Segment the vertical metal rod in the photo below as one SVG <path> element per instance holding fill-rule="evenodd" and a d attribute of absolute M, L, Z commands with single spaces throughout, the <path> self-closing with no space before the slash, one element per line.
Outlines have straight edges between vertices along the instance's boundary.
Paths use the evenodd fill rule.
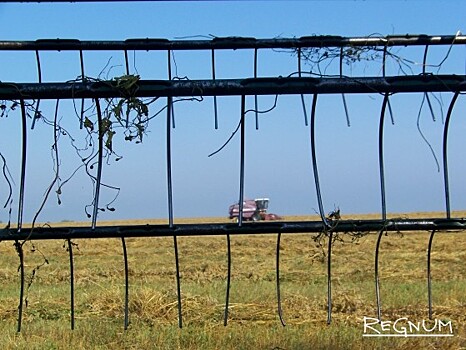
<path fill-rule="evenodd" d="M 166 130 L 167 134 L 167 178 L 168 205 L 169 223 L 170 228 L 172 228 L 174 224 L 173 213 L 173 194 L 172 183 L 171 142 L 171 119 L 172 115 L 171 108 L 173 102 L 172 97 L 168 96 L 167 99 L 167 126 Z M 179 328 L 182 328 L 182 312 L 181 289 L 180 273 L 179 264 L 179 254 L 178 249 L 177 238 L 176 234 L 173 236 L 174 240 L 174 250 L 175 256 L 176 274 L 177 294 L 178 318 L 178 322 Z"/>
<path fill-rule="evenodd" d="M 217 101 L 217 96 L 215 95 L 213 96 L 214 106 L 215 125 L 215 129 L 218 129 L 218 120 Z M 212 49 L 211 53 L 212 69 L 212 78 L 215 82 L 216 77 L 215 70 L 215 49 Z"/>
<path fill-rule="evenodd" d="M 350 127 L 351 125 L 350 121 L 348 108 L 347 105 L 346 98 L 344 93 L 341 94 L 344 108 L 346 118 L 347 126 Z M 340 52 L 340 78 L 344 77 L 343 76 L 343 55 L 344 57 L 343 47 L 341 47 Z"/>
<path fill-rule="evenodd" d="M 315 134 L 315 120 L 316 112 L 317 94 L 314 94 L 312 102 L 311 115 L 311 127 L 310 131 L 311 135 L 311 152 L 313 171 L 316 190 L 317 198 L 319 209 L 319 213 L 324 224 L 326 228 L 330 227 L 330 226 L 325 215 L 325 212 L 323 204 L 320 186 L 319 176 L 318 172 L 316 151 Z"/>
<path fill-rule="evenodd" d="M 126 75 L 130 76 L 129 63 L 128 54 L 127 50 L 124 50 L 125 64 L 126 71 Z M 129 115 L 130 111 L 129 108 L 129 103 L 127 104 L 126 119 L 126 128 L 130 127 L 129 126 Z"/>
<path fill-rule="evenodd" d="M 446 211 L 446 218 L 449 219 L 451 218 L 450 195 L 449 185 L 448 162 L 448 135 L 450 122 L 453 108 L 456 101 L 459 95 L 459 91 L 456 91 L 450 103 L 446 117 L 444 129 L 443 140 L 443 160 L 444 182 L 445 197 Z"/>
<path fill-rule="evenodd" d="M 258 103 L 258 96 L 256 95 L 254 96 L 255 108 L 255 127 L 257 131 L 259 128 L 259 122 Z M 258 74 L 258 50 L 256 47 L 254 50 L 254 78 L 257 78 Z"/>
<path fill-rule="evenodd" d="M 127 330 L 129 325 L 129 273 L 128 262 L 127 249 L 125 239 L 125 237 L 121 237 L 122 248 L 123 252 L 124 264 L 125 288 L 124 307 L 124 330 Z M 126 75 L 130 75 L 128 54 L 127 50 L 124 50 L 125 63 Z M 129 125 L 129 107 L 127 107 L 126 118 L 126 129 Z"/>
<path fill-rule="evenodd" d="M 129 325 L 129 275 L 128 262 L 127 249 L 125 239 L 125 237 L 121 237 L 122 246 L 124 261 L 124 265 L 125 285 L 125 289 L 124 310 L 124 330 L 127 330 Z"/>
<path fill-rule="evenodd" d="M 380 179 L 381 197 L 382 219 L 385 223 L 387 217 L 386 214 L 386 203 L 385 180 L 384 168 L 383 145 L 384 123 L 386 107 L 388 103 L 388 93 L 384 95 L 381 112 L 379 126 L 379 165 Z M 374 267 L 375 275 L 376 303 L 377 303 L 377 316 L 380 322 L 381 318 L 381 310 L 380 293 L 379 270 L 379 250 L 382 236 L 384 232 L 384 229 L 381 229 L 378 235 L 375 252 L 375 269 Z"/>
<path fill-rule="evenodd" d="M 425 48 L 423 57 L 422 74 L 425 75 L 426 73 L 426 64 L 428 51 L 429 45 L 426 45 Z"/>
<path fill-rule="evenodd" d="M 168 80 L 172 81 L 172 73 L 171 62 L 172 58 L 171 54 L 171 50 L 168 50 L 168 59 L 167 57 L 168 65 Z M 175 129 L 175 119 L 174 106 L 172 102 L 171 110 L 172 124 L 172 128 Z"/>
<path fill-rule="evenodd" d="M 375 256 L 375 281 L 376 297 L 377 313 L 377 317 L 380 322 L 381 319 L 381 304 L 380 293 L 379 272 L 379 249 L 381 241 L 382 236 L 384 232 L 383 228 L 382 230 L 379 231 L 376 245 Z"/>
<path fill-rule="evenodd" d="M 391 123 L 392 125 L 396 125 L 395 124 L 394 116 L 391 104 L 389 98 L 387 102 Z"/>
<path fill-rule="evenodd" d="M 167 99 L 167 104 L 166 139 L 166 159 L 167 169 L 166 167 L 167 173 L 167 187 L 168 209 L 168 214 L 169 226 L 173 228 L 173 201 L 172 178 L 172 167 L 171 144 L 171 114 L 172 98 L 170 95 Z"/>
<path fill-rule="evenodd" d="M 96 180 L 96 185 L 94 197 L 94 204 L 93 211 L 91 228 L 94 230 L 96 227 L 98 213 L 99 207 L 99 201 L 101 182 L 102 173 L 103 157 L 103 141 L 102 118 L 102 114 L 99 99 L 97 98 L 95 99 L 97 115 L 98 123 L 98 164 Z"/>
<path fill-rule="evenodd" d="M 388 103 L 389 95 L 390 94 L 386 93 L 383 100 L 380 118 L 379 127 L 379 136 L 378 138 L 379 142 L 378 146 L 379 156 L 379 170 L 380 178 L 381 198 L 382 220 L 386 221 L 386 198 L 385 183 L 384 160 L 384 138 L 383 140 L 384 132 L 384 123 L 386 107 Z"/>
<path fill-rule="evenodd" d="M 238 226 L 242 226 L 243 219 L 244 197 L 244 185 L 245 163 L 245 95 L 241 95 L 241 109 L 240 132 L 240 174 L 239 207 Z M 226 234 L 227 242 L 227 277 L 226 296 L 224 316 L 224 326 L 226 326 L 228 321 L 229 304 L 229 300 L 231 280 L 231 245 L 230 234 Z"/>
<path fill-rule="evenodd" d="M 128 260 L 126 243 L 124 237 L 121 238 L 123 254 L 124 262 L 125 287 L 124 315 L 124 330 L 127 330 L 129 323 L 129 277 Z M 128 54 L 127 50 L 124 50 L 125 64 L 126 71 L 126 75 L 130 75 Z M 130 126 L 129 125 L 129 107 L 126 114 L 126 127 Z"/>
<path fill-rule="evenodd" d="M 308 118 L 307 113 L 304 96 L 303 94 L 300 95 L 301 99 L 302 107 L 304 115 L 305 125 L 306 126 L 308 126 Z M 302 78 L 301 77 L 302 75 L 301 72 L 301 48 L 298 48 L 298 77 Z"/>
<path fill-rule="evenodd" d="M 224 316 L 224 326 L 227 326 L 228 321 L 229 303 L 230 288 L 231 280 L 231 245 L 230 234 L 226 234 L 227 244 L 227 273 L 226 294 Z"/>
<path fill-rule="evenodd" d="M 24 258 L 22 244 L 16 240 L 14 244 L 18 254 L 20 261 L 20 292 L 18 310 L 17 330 L 18 334 L 21 331 L 22 323 L 23 304 L 24 294 L 24 282 L 25 278 L 24 267 Z"/>
<path fill-rule="evenodd" d="M 238 222 L 238 226 L 242 226 L 243 219 L 244 201 L 244 176 L 245 154 L 245 97 L 243 94 L 241 97 L 241 109 L 240 132 L 240 172 L 239 205 Z M 226 297 L 224 317 L 224 326 L 226 326 L 228 321 L 229 303 L 229 298 L 231 282 L 231 241 L 230 236 L 231 235 L 227 234 L 227 276 Z"/>
<path fill-rule="evenodd" d="M 316 107 L 318 94 L 314 94 L 312 103 L 311 114 L 311 151 L 313 170 L 318 204 L 319 208 L 319 212 L 324 226 L 324 232 L 328 233 L 329 243 L 328 247 L 327 268 L 328 266 L 327 272 L 328 282 L 327 284 L 328 288 L 327 292 L 328 302 L 327 324 L 331 323 L 332 298 L 331 289 L 331 256 L 332 232 L 328 230 L 331 226 L 326 217 L 322 199 L 317 163 L 316 149 L 315 134 Z"/>
<path fill-rule="evenodd" d="M 36 59 L 38 72 L 38 82 L 41 83 L 42 83 L 41 63 L 40 60 L 39 51 L 37 50 L 35 51 L 36 55 Z M 40 99 L 38 99 L 35 107 L 34 114 L 32 122 L 31 129 L 34 129 L 35 125 L 36 119 L 38 119 L 39 108 L 40 104 Z"/>
<path fill-rule="evenodd" d="M 327 282 L 328 302 L 327 323 L 329 326 L 331 322 L 332 310 L 332 289 L 331 268 L 332 247 L 333 241 L 333 232 L 329 230 L 328 235 L 328 242 L 327 271 L 327 275 L 328 279 Z"/>
<path fill-rule="evenodd" d="M 281 303 L 280 281 L 280 247 L 281 233 L 278 233 L 277 237 L 276 256 L 276 279 L 277 301 L 277 305 L 278 315 L 282 326 L 286 326 L 286 324 L 283 317 L 283 313 Z"/>
<path fill-rule="evenodd" d="M 73 253 L 73 249 L 71 239 L 67 239 L 69 256 L 70 266 L 70 312 L 71 330 L 74 330 L 75 326 L 75 312 L 74 303 L 75 305 L 74 296 L 74 270 Z"/>
<path fill-rule="evenodd" d="M 124 313 L 124 330 L 127 330 L 129 323 L 129 275 L 128 262 L 127 249 L 125 239 L 125 237 L 121 237 L 122 248 L 123 252 L 124 264 L 125 286 L 125 290 Z M 125 63 L 126 75 L 130 75 L 128 54 L 127 50 L 124 50 Z M 126 113 L 126 129 L 129 125 L 129 107 Z"/>
<path fill-rule="evenodd" d="M 17 221 L 18 225 L 17 229 L 19 234 L 22 229 L 23 218 L 24 204 L 25 182 L 26 172 L 27 148 L 27 117 L 25 105 L 23 98 L 20 101 L 21 114 L 22 130 L 22 142 L 21 151 L 22 155 L 21 163 L 20 184 L 20 188 L 18 206 L 18 219 Z"/>
<path fill-rule="evenodd" d="M 21 163 L 20 184 L 20 188 L 18 206 L 18 211 L 17 232 L 20 233 L 22 229 L 24 205 L 25 182 L 26 170 L 27 148 L 27 117 L 24 100 L 20 99 L 22 129 L 22 156 Z M 17 332 L 21 332 L 23 310 L 24 288 L 25 277 L 24 266 L 23 242 L 21 243 L 16 240 L 15 243 L 15 247 L 19 256 L 20 262 L 20 292 L 18 310 L 18 317 Z"/>
<path fill-rule="evenodd" d="M 436 119 L 435 115 L 434 113 L 432 104 L 429 96 L 427 92 L 425 92 L 425 94 L 428 105 L 432 118 L 432 119 L 435 123 Z"/>
<path fill-rule="evenodd" d="M 386 75 L 386 62 L 387 50 L 387 46 L 385 46 L 383 52 L 383 60 L 382 69 L 383 77 L 387 76 Z M 392 125 L 396 124 L 395 123 L 392 108 L 389 99 L 387 101 Z"/>
<path fill-rule="evenodd" d="M 84 63 L 83 55 L 83 51 L 81 50 L 79 51 L 80 55 L 80 59 L 81 73 L 81 79 L 84 83 L 85 80 Z M 83 97 L 81 100 L 80 123 L 80 129 L 83 129 L 84 115 L 85 100 Z"/>
<path fill-rule="evenodd" d="M 427 254 L 427 277 L 428 297 L 428 310 L 429 308 L 428 315 L 429 319 L 432 320 L 432 296 L 431 275 L 431 254 L 433 239 L 435 234 L 435 230 L 432 230 L 429 240 Z"/>
<path fill-rule="evenodd" d="M 422 70 L 422 74 L 425 75 L 426 73 L 427 60 L 427 56 L 429 45 L 426 45 L 424 52 Z M 428 92 L 426 92 L 424 93 L 427 100 L 428 105 L 432 118 L 432 119 L 435 123 L 436 120 L 431 101 L 429 97 Z"/>
<path fill-rule="evenodd" d="M 245 97 L 243 94 L 241 97 L 241 114 L 240 137 L 240 181 L 239 186 L 240 184 L 239 193 L 239 218 L 238 222 L 239 226 L 242 226 L 243 217 L 244 201 L 244 188 L 245 166 Z"/>
<path fill-rule="evenodd" d="M 128 54 L 127 50 L 124 50 L 125 66 L 126 75 L 129 75 L 130 74 L 129 65 L 129 61 Z"/>

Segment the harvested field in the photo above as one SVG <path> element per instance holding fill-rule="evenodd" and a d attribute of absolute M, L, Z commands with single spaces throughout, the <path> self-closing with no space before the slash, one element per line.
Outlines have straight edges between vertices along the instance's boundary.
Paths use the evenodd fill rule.
<path fill-rule="evenodd" d="M 180 261 L 183 316 L 183 329 L 178 329 L 173 238 L 127 238 L 130 275 L 130 328 L 123 332 L 123 310 L 124 288 L 122 247 L 119 239 L 84 239 L 75 241 L 76 329 L 69 331 L 69 258 L 63 241 L 39 241 L 25 244 L 25 264 L 29 279 L 36 272 L 28 290 L 22 333 L 16 334 L 16 324 L 19 287 L 18 267 L 19 259 L 10 241 L 0 243 L 0 308 L 1 328 L 0 345 L 6 349 L 28 348 L 47 349 L 63 348 L 84 349 L 92 348 L 169 349 L 302 349 L 353 348 L 370 349 L 386 347 L 456 349 L 466 346 L 466 240 L 463 232 L 439 232 L 434 239 L 432 259 L 434 318 L 452 321 L 454 337 L 442 338 L 363 338 L 363 317 L 376 317 L 374 278 L 374 251 L 377 235 L 370 234 L 355 240 L 343 235 L 335 243 L 333 253 L 333 318 L 331 326 L 327 326 L 327 285 L 325 252 L 313 234 L 282 235 L 280 251 L 281 292 L 283 313 L 287 326 L 282 328 L 277 313 L 275 258 L 277 235 L 245 236 L 231 236 L 232 260 L 232 276 L 228 327 L 223 327 L 223 316 L 227 270 L 226 237 L 178 237 Z M 427 319 L 426 251 L 429 237 L 429 232 L 407 232 L 403 234 L 390 233 L 382 238 L 380 264 L 382 319 L 394 321 L 402 316 L 417 322 Z M 220 221 L 213 219 L 178 220 L 174 223 Z M 117 225 L 126 224 L 157 223 L 161 221 L 112 222 Z M 315 219 L 307 216 L 286 219 Z M 423 217 L 440 215 L 421 213 Z M 459 217 L 464 213 L 452 213 Z M 61 223 L 71 226 L 76 223 Z"/>

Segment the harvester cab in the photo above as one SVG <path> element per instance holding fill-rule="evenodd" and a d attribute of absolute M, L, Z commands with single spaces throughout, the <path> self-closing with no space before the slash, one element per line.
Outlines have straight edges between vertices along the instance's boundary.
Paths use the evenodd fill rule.
<path fill-rule="evenodd" d="M 246 221 L 251 221 L 274 220 L 278 220 L 282 218 L 275 214 L 267 214 L 269 199 L 267 198 L 258 198 L 253 200 L 248 199 L 243 201 L 243 212 L 242 219 Z M 240 208 L 239 204 L 234 204 L 229 207 L 229 218 L 238 221 L 240 213 Z"/>

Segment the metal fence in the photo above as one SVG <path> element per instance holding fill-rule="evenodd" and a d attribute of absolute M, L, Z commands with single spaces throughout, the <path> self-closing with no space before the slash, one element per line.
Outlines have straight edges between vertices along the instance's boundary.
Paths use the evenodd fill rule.
<path fill-rule="evenodd" d="M 279 251 L 281 234 L 322 233 L 327 237 L 328 313 L 327 323 L 331 323 L 332 301 L 332 245 L 334 234 L 378 232 L 374 264 L 377 316 L 381 319 L 379 283 L 379 248 L 383 234 L 389 231 L 403 232 L 417 230 L 430 231 L 427 259 L 427 268 L 429 316 L 432 317 L 431 278 L 430 272 L 432 243 L 435 233 L 447 230 L 463 231 L 466 226 L 466 219 L 452 217 L 450 202 L 448 143 L 451 115 L 458 97 L 466 90 L 466 76 L 457 74 L 441 75 L 426 72 L 428 48 L 439 45 L 450 49 L 455 45 L 466 45 L 466 36 L 403 35 L 397 36 L 351 38 L 332 36 L 262 39 L 238 37 L 213 38 L 209 40 L 134 39 L 122 41 L 87 41 L 58 39 L 30 41 L 0 41 L 0 51 L 24 51 L 35 53 L 39 82 L 0 82 L 0 100 L 9 101 L 20 109 L 22 125 L 22 151 L 19 187 L 17 226 L 0 229 L 0 241 L 14 241 L 20 260 L 21 287 L 18 310 L 18 331 L 21 330 L 25 281 L 23 244 L 28 240 L 67 239 L 70 262 L 71 312 L 71 328 L 74 329 L 74 304 L 73 239 L 88 238 L 120 238 L 124 254 L 125 277 L 124 328 L 129 324 L 128 300 L 129 296 L 128 264 L 125 237 L 172 237 L 175 250 L 179 324 L 182 328 L 182 304 L 177 242 L 178 236 L 195 236 L 222 235 L 226 237 L 228 270 L 224 316 L 224 325 L 228 321 L 231 262 L 230 235 L 255 234 L 278 234 L 276 256 L 278 314 L 283 325 L 280 296 Z M 240 167 L 238 200 L 240 211 L 238 223 L 224 224 L 174 224 L 173 205 L 171 135 L 174 122 L 173 98 L 200 98 L 213 95 L 215 128 L 218 128 L 216 96 L 241 96 L 241 114 L 237 131 L 240 137 Z M 300 95 L 303 107 L 304 123 L 310 126 L 310 153 L 320 221 L 284 221 L 253 223 L 244 222 L 242 215 L 244 199 L 246 138 L 245 129 L 245 96 L 255 96 L 256 124 L 258 115 L 257 98 L 261 95 Z M 80 106 L 80 128 L 96 128 L 97 144 L 94 161 L 96 170 L 93 202 L 89 214 L 91 221 L 89 227 L 37 227 L 27 228 L 23 227 L 25 185 L 29 178 L 26 169 L 28 143 L 28 117 L 32 114 L 32 130 L 36 121 L 40 119 L 40 100 L 53 100 L 70 99 Z M 318 170 L 318 153 L 315 143 L 316 108 L 319 94 L 340 94 L 348 117 L 345 94 L 371 94 L 384 96 L 380 110 L 378 140 L 378 158 L 380 185 L 380 220 L 342 220 L 336 211 L 330 215 L 324 208 Z M 108 101 L 115 98 L 122 102 L 111 107 L 119 107 L 117 121 L 128 126 L 132 123 L 122 108 L 131 104 L 140 116 L 146 114 L 142 98 L 166 98 L 166 158 L 168 223 L 163 225 L 119 226 L 102 226 L 98 224 L 99 203 L 102 173 L 106 152 L 111 152 L 111 130 L 108 124 Z M 445 213 L 443 217 L 414 219 L 387 219 L 384 153 L 384 129 L 386 114 L 391 113 L 390 98 L 393 94 L 402 94 L 411 92 L 424 93 L 430 107 L 429 93 L 447 92 L 452 95 L 444 123 L 442 164 L 444 184 Z M 41 56 L 45 51 L 70 51 L 79 55 L 81 75 L 75 81 L 47 83 L 42 81 Z M 208 51 L 211 55 L 211 76 L 201 80 L 178 79 L 172 75 L 172 52 L 190 50 Z M 254 52 L 254 76 L 240 79 L 217 79 L 215 70 L 216 54 L 222 50 L 250 50 Z M 124 56 L 126 75 L 117 79 L 97 79 L 86 76 L 85 57 L 90 51 L 118 50 Z M 130 74 L 128 53 L 132 51 L 161 51 L 167 54 L 168 80 L 145 80 Z M 296 56 L 298 70 L 288 76 L 258 77 L 258 52 L 268 49 L 288 50 Z M 400 65 L 407 63 L 391 51 L 395 47 L 419 46 L 424 48 L 422 71 L 420 75 L 405 73 L 395 76 L 387 76 L 385 72 L 386 60 L 390 58 L 400 59 Z M 343 74 L 343 61 L 348 60 L 358 61 L 365 54 L 376 55 L 381 58 L 381 76 L 350 76 Z M 304 59 L 311 60 L 316 66 L 328 59 L 339 60 L 340 72 L 339 76 L 305 76 L 300 64 Z M 96 122 L 90 124 L 84 113 L 86 103 L 90 103 L 95 107 Z M 313 99 L 308 113 L 302 94 L 313 94 Z M 55 135 L 61 131 L 54 120 Z M 138 137 L 137 133 L 129 136 Z"/>

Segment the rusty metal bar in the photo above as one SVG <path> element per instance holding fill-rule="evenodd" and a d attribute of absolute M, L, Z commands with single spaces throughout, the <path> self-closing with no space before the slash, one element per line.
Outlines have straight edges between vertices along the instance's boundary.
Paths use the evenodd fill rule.
<path fill-rule="evenodd" d="M 234 79 L 200 80 L 179 80 L 175 81 L 157 80 L 140 80 L 135 91 L 135 97 L 202 96 L 263 95 L 314 93 L 325 94 L 348 93 L 380 93 L 445 92 L 466 91 L 466 75 L 428 75 L 426 76 L 397 76 L 381 78 L 377 77 L 314 78 L 304 77 L 287 77 Z M 102 98 L 121 97 L 121 92 L 116 86 L 114 81 L 100 81 L 95 82 L 37 83 L 0 83 L 0 99 L 63 99 L 86 98 Z"/>
<path fill-rule="evenodd" d="M 217 37 L 210 40 L 170 40 L 162 38 L 135 38 L 122 41 L 95 41 L 72 39 L 41 39 L 34 41 L 0 41 L 0 50 L 58 50 L 62 51 L 77 50 L 182 50 L 223 49 L 287 49 L 318 47 L 365 46 L 378 47 L 393 46 L 453 45 L 466 44 L 466 35 L 407 35 L 395 35 L 372 37 L 348 37 L 324 35 L 320 36 L 305 36 L 298 38 L 274 38 L 258 39 L 250 37 Z"/>

